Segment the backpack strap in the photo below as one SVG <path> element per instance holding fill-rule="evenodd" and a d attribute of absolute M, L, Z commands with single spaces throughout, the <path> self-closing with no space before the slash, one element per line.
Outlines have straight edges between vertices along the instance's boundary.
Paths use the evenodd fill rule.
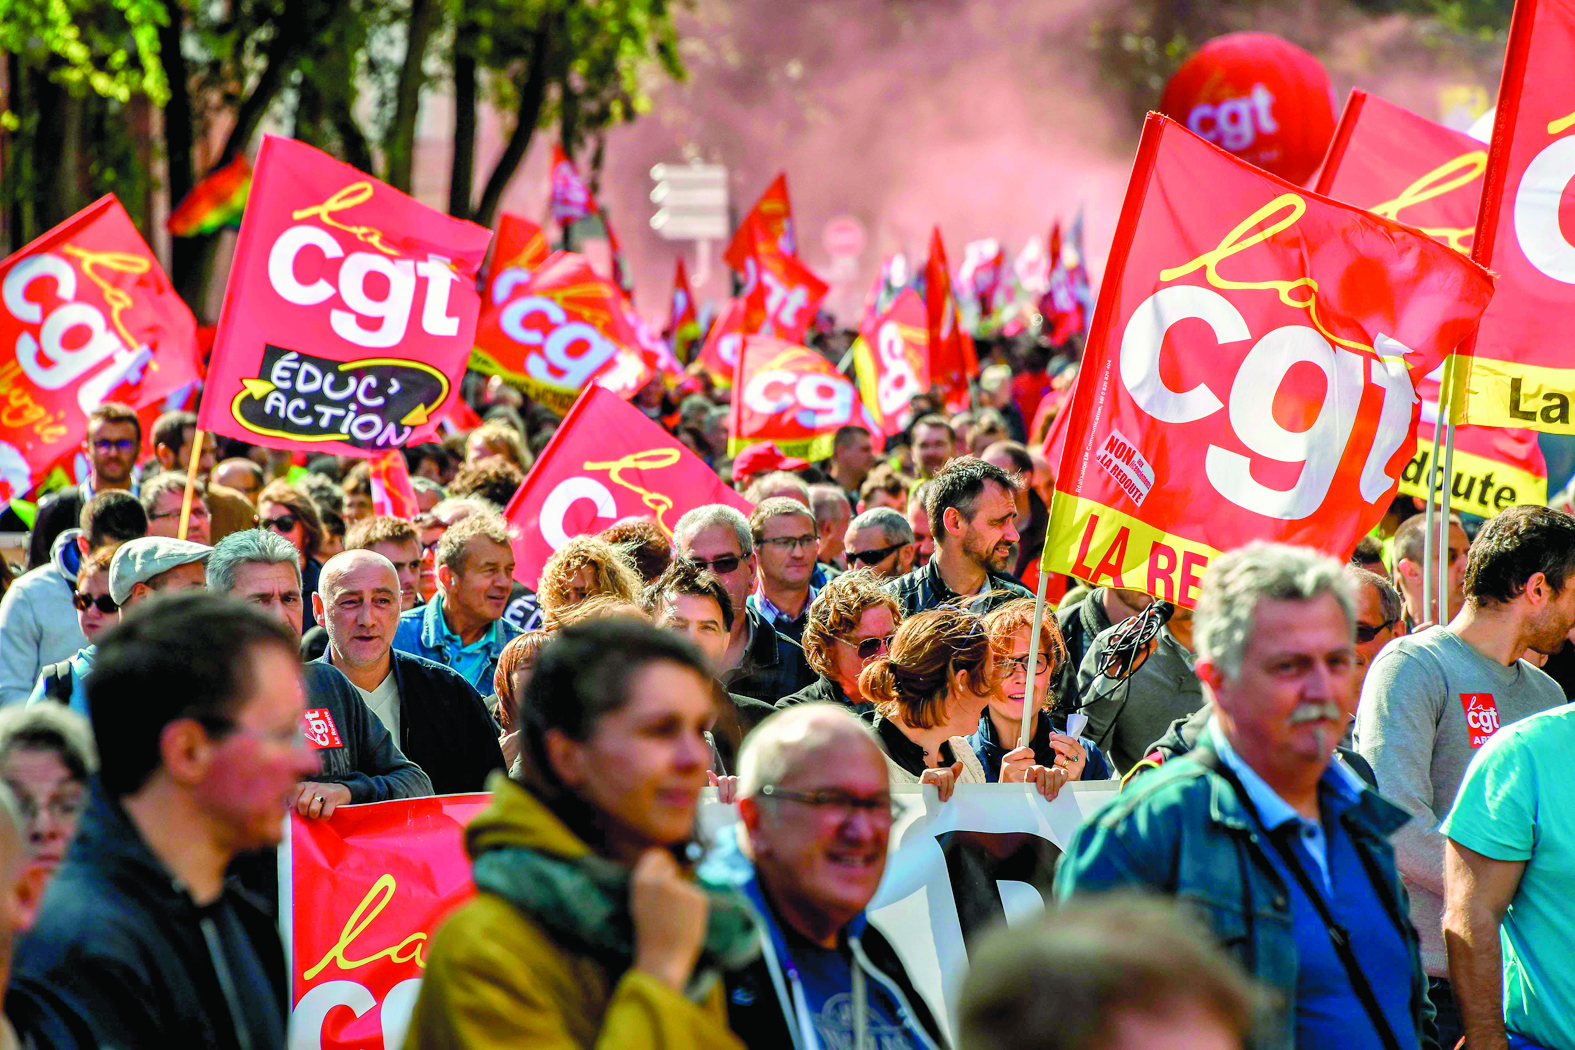
<path fill-rule="evenodd" d="M 48 698 L 64 704 L 69 704 L 73 690 L 73 678 L 69 659 L 45 666 L 41 676 L 44 681 L 44 696 Z"/>

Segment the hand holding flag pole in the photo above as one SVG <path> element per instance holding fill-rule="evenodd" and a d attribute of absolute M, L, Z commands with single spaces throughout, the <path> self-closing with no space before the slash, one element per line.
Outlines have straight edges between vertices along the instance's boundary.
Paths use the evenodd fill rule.
<path fill-rule="evenodd" d="M 1036 590 L 1034 612 L 1029 641 L 1023 702 L 1023 709 L 1018 747 L 1029 747 L 1033 721 L 1038 712 L 1034 705 L 1034 690 L 1045 608 L 1046 584 L 1051 573 L 1041 569 Z"/>

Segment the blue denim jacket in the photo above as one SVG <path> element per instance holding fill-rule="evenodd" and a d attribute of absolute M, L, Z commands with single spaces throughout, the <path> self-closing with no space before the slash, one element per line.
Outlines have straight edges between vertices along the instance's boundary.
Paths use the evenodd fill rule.
<path fill-rule="evenodd" d="M 430 602 L 401 613 L 392 648 L 448 666 L 458 663 L 461 646 L 459 639 L 447 625 L 443 616 L 442 594 L 438 593 Z M 484 677 L 469 681 L 483 697 L 493 692 L 493 675 L 503 648 L 522 631 L 501 619 L 494 622 L 487 640 L 488 666 Z"/>
<path fill-rule="evenodd" d="M 1201 747 L 1132 782 L 1119 798 L 1076 832 L 1063 857 L 1056 875 L 1056 898 L 1123 888 L 1154 891 L 1191 905 L 1246 971 L 1281 994 L 1286 1003 L 1294 1003 L 1297 983 L 1297 955 L 1288 890 L 1268 855 L 1270 848 L 1231 782 L 1219 772 L 1220 758 L 1211 748 Z M 1437 1048 L 1416 935 L 1388 836 L 1408 821 L 1409 815 L 1370 790 L 1362 790 L 1361 801 L 1347 809 L 1340 819 L 1392 920 L 1403 933 L 1412 962 L 1412 1012 L 1422 1050 Z M 1251 1050 L 1294 1050 L 1295 1014 L 1289 1007 L 1260 1022 L 1253 1034 Z"/>

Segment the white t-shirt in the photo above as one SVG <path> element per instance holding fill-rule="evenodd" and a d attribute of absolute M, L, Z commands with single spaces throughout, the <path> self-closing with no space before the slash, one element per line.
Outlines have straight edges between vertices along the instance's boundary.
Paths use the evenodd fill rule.
<path fill-rule="evenodd" d="M 356 686 L 357 690 L 373 713 L 377 716 L 392 736 L 397 745 L 400 740 L 401 713 L 400 699 L 395 676 L 391 669 L 376 689 L 369 691 Z"/>

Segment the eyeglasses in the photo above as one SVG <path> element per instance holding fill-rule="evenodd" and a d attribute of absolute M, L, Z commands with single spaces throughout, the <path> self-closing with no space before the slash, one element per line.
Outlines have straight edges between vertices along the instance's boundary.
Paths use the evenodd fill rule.
<path fill-rule="evenodd" d="M 102 614 L 111 614 L 119 610 L 119 605 L 107 594 L 95 597 L 85 592 L 75 592 L 72 598 L 72 602 L 77 611 L 84 612 L 91 608 L 95 608 Z"/>
<path fill-rule="evenodd" d="M 894 818 L 896 810 L 890 794 L 864 798 L 853 796 L 841 791 L 826 790 L 809 793 L 791 791 L 767 784 L 760 789 L 761 796 L 807 805 L 822 813 L 837 817 L 839 823 L 849 818 L 855 813 L 864 813 L 874 820 L 889 822 Z"/>
<path fill-rule="evenodd" d="M 135 447 L 136 443 L 130 439 L 96 439 L 93 443 L 94 450 L 100 453 L 119 452 L 123 453 L 132 451 Z"/>
<path fill-rule="evenodd" d="M 1356 641 L 1360 644 L 1367 644 L 1371 642 L 1380 634 L 1398 622 L 1398 619 L 1391 619 L 1382 624 L 1375 626 L 1357 623 L 1355 629 Z"/>
<path fill-rule="evenodd" d="M 892 639 L 892 635 L 877 637 L 872 637 L 854 640 L 837 637 L 836 640 L 855 649 L 860 659 L 864 661 L 868 661 L 888 650 Z"/>
<path fill-rule="evenodd" d="M 1001 662 L 1007 675 L 1011 674 L 1015 671 L 1026 671 L 1028 657 L 1026 653 L 1020 656 L 1004 657 Z M 1048 654 L 1041 650 L 1037 655 L 1035 675 L 1045 673 L 1049 668 Z"/>
<path fill-rule="evenodd" d="M 790 537 L 767 538 L 759 541 L 760 546 L 773 546 L 785 549 L 790 552 L 801 548 L 808 549 L 814 548 L 818 542 L 818 536 L 812 534 Z"/>
<path fill-rule="evenodd" d="M 739 556 L 728 554 L 716 558 L 709 561 L 691 556 L 686 559 L 689 565 L 699 571 L 710 571 L 720 575 L 726 575 L 732 573 L 739 567 L 741 560 Z"/>
<path fill-rule="evenodd" d="M 906 543 L 899 543 L 886 547 L 859 552 L 847 551 L 847 558 L 851 564 L 861 564 L 874 565 L 884 560 L 904 547 Z"/>
<path fill-rule="evenodd" d="M 194 501 L 191 506 L 190 517 L 194 519 L 211 517 L 209 511 L 201 503 Z M 179 516 L 181 510 L 177 509 L 148 515 L 149 520 L 159 520 Z"/>
<path fill-rule="evenodd" d="M 12 791 L 25 824 L 33 824 L 43 812 L 47 812 L 53 821 L 62 823 L 72 821 L 79 817 L 84 808 L 84 797 L 80 791 L 53 795 L 41 803 L 27 792 L 12 783 Z"/>
<path fill-rule="evenodd" d="M 258 523 L 260 527 L 282 533 L 287 533 L 293 529 L 298 521 L 297 515 L 290 513 L 268 518 L 259 518 Z"/>

